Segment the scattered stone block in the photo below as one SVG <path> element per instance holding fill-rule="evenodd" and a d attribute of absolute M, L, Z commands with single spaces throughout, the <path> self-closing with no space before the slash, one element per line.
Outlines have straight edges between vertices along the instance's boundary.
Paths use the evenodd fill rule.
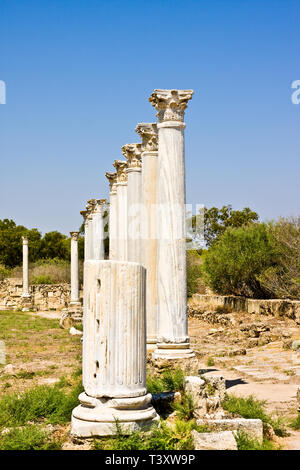
<path fill-rule="evenodd" d="M 212 419 L 208 420 L 202 419 L 197 420 L 197 425 L 209 425 L 209 427 L 215 431 L 236 431 L 242 432 L 246 434 L 253 439 L 257 440 L 261 443 L 263 439 L 263 424 L 261 420 L 259 419 L 232 418 L 234 419 Z"/>
<path fill-rule="evenodd" d="M 209 433 L 200 433 L 193 429 L 192 434 L 194 441 L 195 450 L 238 450 L 236 440 L 232 431 L 226 431 L 214 433 L 215 432 Z"/>

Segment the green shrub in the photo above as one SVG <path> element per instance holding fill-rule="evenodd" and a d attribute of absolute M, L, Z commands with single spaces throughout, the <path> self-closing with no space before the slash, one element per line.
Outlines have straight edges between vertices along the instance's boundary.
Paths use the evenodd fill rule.
<path fill-rule="evenodd" d="M 38 284 L 53 284 L 53 280 L 52 282 L 50 275 L 42 275 L 38 276 L 33 276 L 31 279 L 31 284 L 37 285 Z"/>
<path fill-rule="evenodd" d="M 9 268 L 2 265 L 0 265 L 0 281 L 1 281 L 7 278 L 11 277 L 12 270 Z"/>
<path fill-rule="evenodd" d="M 188 421 L 192 419 L 193 419 L 193 415 L 195 408 L 195 407 L 192 396 L 189 394 L 184 394 L 183 393 L 182 398 L 180 403 L 174 403 L 172 407 L 176 412 L 177 415 L 180 420 Z"/>
<path fill-rule="evenodd" d="M 222 407 L 227 411 L 231 413 L 236 414 L 248 419 L 260 419 L 265 424 L 270 424 L 273 428 L 276 435 L 283 436 L 287 435 L 285 427 L 282 422 L 281 418 L 273 418 L 265 412 L 265 402 L 257 399 L 251 395 L 246 398 L 241 397 L 237 397 L 233 395 L 226 395 L 225 399 L 222 404 Z"/>
<path fill-rule="evenodd" d="M 238 449 L 239 450 L 278 450 L 278 446 L 277 446 L 272 442 L 271 441 L 264 438 L 262 443 L 261 443 L 257 440 L 250 438 L 247 434 L 240 432 L 238 432 L 236 438 Z"/>
<path fill-rule="evenodd" d="M 291 427 L 296 430 L 300 430 L 300 412 L 297 417 L 291 422 Z"/>
<path fill-rule="evenodd" d="M 154 377 L 150 375 L 147 376 L 147 388 L 149 393 L 153 393 L 172 392 L 183 390 L 184 378 L 184 373 L 180 368 L 175 370 L 169 370 L 165 371 L 158 377 Z"/>
<path fill-rule="evenodd" d="M 267 224 L 261 223 L 255 223 L 238 228 L 228 228 L 218 241 L 212 244 L 205 256 L 203 266 L 204 280 L 216 293 L 224 295 L 228 294 L 239 295 L 250 297 L 263 298 L 269 295 L 261 284 L 259 278 L 265 270 L 277 264 L 278 258 L 278 252 L 272 232 Z"/>
<path fill-rule="evenodd" d="M 199 285 L 201 282 L 202 270 L 201 265 L 203 262 L 201 256 L 199 256 L 195 250 L 189 250 L 187 253 L 187 296 L 190 297 L 195 293 L 199 292 Z"/>
<path fill-rule="evenodd" d="M 210 367 L 215 365 L 215 362 L 213 358 L 212 357 L 208 357 L 206 363 L 207 366 Z"/>

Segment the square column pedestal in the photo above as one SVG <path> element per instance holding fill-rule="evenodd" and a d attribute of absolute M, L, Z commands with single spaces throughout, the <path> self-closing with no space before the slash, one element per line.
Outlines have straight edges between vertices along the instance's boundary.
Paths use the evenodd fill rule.
<path fill-rule="evenodd" d="M 81 437 L 106 436 L 115 434 L 117 419 L 124 433 L 129 433 L 135 430 L 148 428 L 160 418 L 151 404 L 151 394 L 147 393 L 146 386 L 146 329 L 145 306 L 145 270 L 140 264 L 132 262 L 88 260 L 85 264 L 85 301 L 83 337 L 83 379 L 84 391 L 79 397 L 81 404 L 72 411 L 72 424 L 71 435 Z"/>

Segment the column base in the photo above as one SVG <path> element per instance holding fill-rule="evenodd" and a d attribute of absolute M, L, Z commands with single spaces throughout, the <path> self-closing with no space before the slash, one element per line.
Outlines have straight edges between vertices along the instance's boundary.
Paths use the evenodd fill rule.
<path fill-rule="evenodd" d="M 176 360 L 181 359 L 187 359 L 195 357 L 195 353 L 190 347 L 190 343 L 158 343 L 156 348 L 152 355 L 153 359 Z"/>
<path fill-rule="evenodd" d="M 116 419 L 119 424 L 123 433 L 128 434 L 137 430 L 147 430 L 155 423 L 159 421 L 159 417 L 151 404 L 152 397 L 150 393 L 140 397 L 130 398 L 94 398 L 87 395 L 84 391 L 79 397 L 81 404 L 74 409 L 72 413 L 71 426 L 71 435 L 75 437 L 85 437 L 108 436 L 116 434 Z"/>
<path fill-rule="evenodd" d="M 72 307 L 72 306 L 81 307 L 82 305 L 83 304 L 79 301 L 70 301 L 69 306 Z"/>
<path fill-rule="evenodd" d="M 23 307 L 22 308 L 22 312 L 26 312 L 31 310 L 33 308 L 32 301 L 32 295 L 29 293 L 25 293 L 21 295 L 21 302 Z"/>

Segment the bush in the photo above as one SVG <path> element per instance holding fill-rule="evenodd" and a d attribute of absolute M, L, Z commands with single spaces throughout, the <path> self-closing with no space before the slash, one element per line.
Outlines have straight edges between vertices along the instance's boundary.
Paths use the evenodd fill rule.
<path fill-rule="evenodd" d="M 4 280 L 6 278 L 11 277 L 12 270 L 11 269 L 6 267 L 2 265 L 0 265 L 0 281 Z"/>
<path fill-rule="evenodd" d="M 296 218 L 281 218 L 277 223 L 270 225 L 270 229 L 276 244 L 278 252 L 278 264 L 267 269 L 259 278 L 261 284 L 270 296 L 280 298 L 300 299 L 300 217 Z"/>
<path fill-rule="evenodd" d="M 55 440 L 51 440 L 50 433 L 36 425 L 28 425 L 23 428 L 15 428 L 11 430 L 3 436 L 0 440 L 0 450 L 61 450 L 61 444 Z"/>
<path fill-rule="evenodd" d="M 297 417 L 297 418 L 294 419 L 291 424 L 291 427 L 296 430 L 300 430 L 300 412 Z"/>
<path fill-rule="evenodd" d="M 202 278 L 202 269 L 201 265 L 203 264 L 203 256 L 199 255 L 196 250 L 188 250 L 187 253 L 187 294 L 189 298 L 195 293 L 200 292 L 201 288 L 205 290 L 205 286 L 203 285 Z"/>
<path fill-rule="evenodd" d="M 31 280 L 31 284 L 35 284 L 33 285 L 40 284 L 53 284 L 53 281 L 52 281 L 50 276 L 48 275 L 42 275 L 38 276 L 33 276 Z"/>
<path fill-rule="evenodd" d="M 271 441 L 264 438 L 262 443 L 261 444 L 258 440 L 252 439 L 244 433 L 240 432 L 238 432 L 236 438 L 238 449 L 239 450 L 279 450 L 279 448 L 272 442 Z"/>
<path fill-rule="evenodd" d="M 218 294 L 227 295 L 229 294 L 260 298 L 264 298 L 269 295 L 259 280 L 259 276 L 266 270 L 273 266 L 277 265 L 278 257 L 278 250 L 272 233 L 267 224 L 254 223 L 244 227 L 227 229 L 220 239 L 212 245 L 205 256 L 203 265 L 204 279 L 209 286 Z"/>
<path fill-rule="evenodd" d="M 175 370 L 169 370 L 165 371 L 158 377 L 153 377 L 148 374 L 147 381 L 147 389 L 149 393 L 154 394 L 152 393 L 173 392 L 183 390 L 184 378 L 184 373 L 180 368 Z"/>

